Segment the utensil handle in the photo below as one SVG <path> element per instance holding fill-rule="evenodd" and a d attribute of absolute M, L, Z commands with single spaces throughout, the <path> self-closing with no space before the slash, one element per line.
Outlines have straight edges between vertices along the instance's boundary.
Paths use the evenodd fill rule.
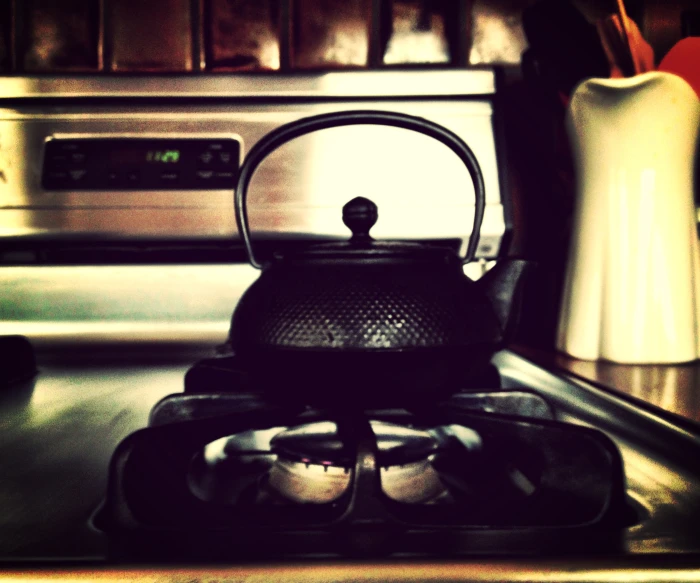
<path fill-rule="evenodd" d="M 473 228 L 469 241 L 463 263 L 467 263 L 473 260 L 478 243 L 485 205 L 485 192 L 483 178 L 479 165 L 472 151 L 462 139 L 454 133 L 440 125 L 422 118 L 401 113 L 371 110 L 357 110 L 336 112 L 303 118 L 278 127 L 256 143 L 247 155 L 241 167 L 234 197 L 234 209 L 239 232 L 243 240 L 250 264 L 259 269 L 263 266 L 256 260 L 252 246 L 246 204 L 248 187 L 255 171 L 261 162 L 276 149 L 287 142 L 306 134 L 327 128 L 364 124 L 389 126 L 411 130 L 433 138 L 450 148 L 460 159 L 468 169 L 475 189 L 475 211 Z"/>
<path fill-rule="evenodd" d="M 633 75 L 636 75 L 640 73 L 639 65 L 637 60 L 635 57 L 637 51 L 634 42 L 630 28 L 627 14 L 623 0 L 617 0 L 617 6 L 619 14 L 622 31 L 622 35 L 631 59 Z"/>

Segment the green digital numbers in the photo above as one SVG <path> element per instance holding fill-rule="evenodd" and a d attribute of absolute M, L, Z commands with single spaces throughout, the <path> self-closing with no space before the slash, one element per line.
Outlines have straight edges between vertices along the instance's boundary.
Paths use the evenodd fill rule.
<path fill-rule="evenodd" d="M 166 164 L 173 163 L 177 163 L 180 158 L 180 150 L 148 150 L 146 157 L 147 162 L 160 163 Z"/>

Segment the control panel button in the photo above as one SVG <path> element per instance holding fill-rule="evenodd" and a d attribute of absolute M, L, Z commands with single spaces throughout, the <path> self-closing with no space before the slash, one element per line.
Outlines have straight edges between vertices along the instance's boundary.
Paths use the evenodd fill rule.
<path fill-rule="evenodd" d="M 63 170 L 47 170 L 42 177 L 42 184 L 45 189 L 63 190 L 69 187 L 69 175 L 67 171 Z"/>
<path fill-rule="evenodd" d="M 161 180 L 163 180 L 163 182 L 177 182 L 179 179 L 179 174 L 178 172 L 174 172 L 170 171 L 172 172 L 163 172 L 161 175 Z"/>
<path fill-rule="evenodd" d="M 87 174 L 87 170 L 83 169 L 73 169 L 68 172 L 69 175 L 71 179 L 75 182 L 83 180 Z"/>

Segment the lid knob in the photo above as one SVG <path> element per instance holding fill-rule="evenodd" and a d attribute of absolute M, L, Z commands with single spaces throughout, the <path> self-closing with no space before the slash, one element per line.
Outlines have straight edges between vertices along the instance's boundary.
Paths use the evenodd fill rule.
<path fill-rule="evenodd" d="M 362 197 L 356 197 L 344 205 L 343 210 L 343 223 L 353 232 L 352 241 L 366 240 L 370 239 L 369 232 L 376 222 L 378 218 L 378 212 L 377 205 L 369 199 Z"/>

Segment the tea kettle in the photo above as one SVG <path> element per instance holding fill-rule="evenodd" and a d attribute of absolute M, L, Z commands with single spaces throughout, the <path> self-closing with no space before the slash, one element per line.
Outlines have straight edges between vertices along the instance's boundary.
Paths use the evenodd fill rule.
<path fill-rule="evenodd" d="M 308 117 L 283 125 L 261 139 L 250 151 L 241 168 L 235 194 L 236 221 L 251 264 L 263 271 L 241 298 L 233 314 L 229 342 L 236 356 L 246 362 L 257 381 L 281 393 L 303 394 L 327 403 L 396 404 L 401 400 L 434 399 L 460 389 L 471 375 L 485 365 L 510 335 L 516 322 L 522 277 L 529 264 L 520 260 L 502 260 L 476 283 L 464 275 L 463 265 L 474 258 L 484 212 L 485 196 L 482 174 L 472 150 L 454 133 L 435 123 L 410 115 L 380 111 L 345 111 Z M 466 165 L 476 190 L 474 225 L 464 259 L 451 249 L 416 243 L 375 241 L 369 234 L 379 215 L 375 203 L 359 196 L 343 207 L 343 221 L 353 234 L 347 241 L 314 245 L 303 251 L 275 255 L 263 266 L 254 255 L 247 215 L 246 198 L 251 177 L 264 158 L 283 144 L 295 138 L 321 129 L 358 124 L 371 124 L 398 127 L 422 133 L 448 146 Z"/>

